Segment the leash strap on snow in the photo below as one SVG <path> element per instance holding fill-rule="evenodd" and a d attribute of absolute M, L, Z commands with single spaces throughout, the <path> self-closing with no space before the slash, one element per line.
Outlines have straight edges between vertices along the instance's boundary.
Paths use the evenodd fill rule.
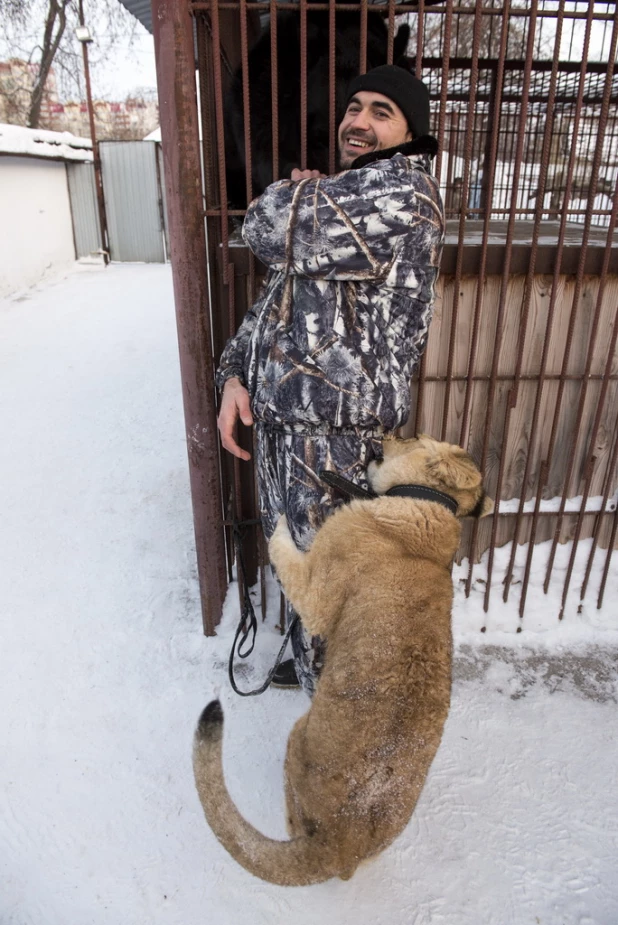
<path fill-rule="evenodd" d="M 263 693 L 271 684 L 273 677 L 281 662 L 291 634 L 298 620 L 298 615 L 291 621 L 273 666 L 266 679 L 259 688 L 249 691 L 243 691 L 238 688 L 234 675 L 234 660 L 236 652 L 241 659 L 247 658 L 252 652 L 254 648 L 258 625 L 247 581 L 242 545 L 244 527 L 260 523 L 259 519 L 250 521 L 236 522 L 233 525 L 233 534 L 237 565 L 243 585 L 243 605 L 240 619 L 236 632 L 230 654 L 228 666 L 228 672 L 231 685 L 236 694 L 240 696 L 254 696 Z M 249 647 L 243 650 L 250 638 Z"/>

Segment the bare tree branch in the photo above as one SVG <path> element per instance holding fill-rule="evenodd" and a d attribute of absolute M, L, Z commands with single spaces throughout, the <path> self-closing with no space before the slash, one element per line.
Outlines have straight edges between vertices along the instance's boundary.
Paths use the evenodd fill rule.
<path fill-rule="evenodd" d="M 0 20 L 3 25 L 3 33 L 0 43 L 3 57 L 11 63 L 10 74 L 4 75 L 0 83 L 0 118 L 37 128 L 46 113 L 44 105 L 47 95 L 57 90 L 63 99 L 83 99 L 83 79 L 80 47 L 74 35 L 74 27 L 78 22 L 78 0 L 0 0 Z M 132 43 L 138 21 L 116 0 L 85 0 L 87 21 L 97 40 L 92 47 L 91 64 L 94 68 L 108 59 L 111 50 L 121 41 Z"/>

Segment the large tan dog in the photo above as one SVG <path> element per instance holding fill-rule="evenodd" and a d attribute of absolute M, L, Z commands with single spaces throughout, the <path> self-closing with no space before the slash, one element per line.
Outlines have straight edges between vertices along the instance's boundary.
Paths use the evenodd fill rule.
<path fill-rule="evenodd" d="M 289 841 L 276 841 L 263 836 L 240 815 L 227 792 L 222 769 L 223 716 L 219 702 L 214 700 L 203 712 L 195 737 L 194 766 L 197 788 L 207 819 L 218 839 L 239 863 L 256 876 L 279 885 L 307 885 L 338 876 L 347 880 L 362 861 L 387 847 L 408 823 L 440 741 L 450 701 L 452 583 L 449 569 L 460 540 L 460 517 L 490 514 L 494 503 L 484 496 L 478 467 L 462 449 L 424 436 L 416 440 L 385 440 L 383 462 L 369 464 L 368 477 L 375 492 L 382 496 L 394 486 L 417 484 L 449 494 L 456 503 L 456 516 L 439 502 L 401 497 L 379 497 L 374 500 L 354 500 L 326 519 L 307 554 L 297 550 L 282 517 L 268 548 L 286 594 L 310 632 L 328 637 L 325 663 L 310 710 L 296 724 L 289 738 L 285 768 Z"/>

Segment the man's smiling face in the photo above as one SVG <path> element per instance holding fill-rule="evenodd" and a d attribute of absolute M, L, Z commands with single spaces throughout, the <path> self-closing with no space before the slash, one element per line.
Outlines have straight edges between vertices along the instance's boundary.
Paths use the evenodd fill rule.
<path fill-rule="evenodd" d="M 390 148 L 413 139 L 407 122 L 402 112 L 395 102 L 380 93 L 368 91 L 359 91 L 350 100 L 345 114 L 339 127 L 338 138 L 341 168 L 348 168 L 356 158 L 363 154 Z"/>

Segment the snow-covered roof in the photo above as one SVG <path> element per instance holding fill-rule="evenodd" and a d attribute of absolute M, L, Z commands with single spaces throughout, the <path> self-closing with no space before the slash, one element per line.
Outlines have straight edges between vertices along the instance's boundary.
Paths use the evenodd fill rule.
<path fill-rule="evenodd" d="M 93 160 L 92 143 L 90 139 L 78 137 L 68 132 L 56 132 L 0 123 L 0 154 L 8 154 L 29 156 L 60 160 L 83 161 L 89 161 Z"/>
<path fill-rule="evenodd" d="M 143 140 L 146 141 L 150 141 L 161 142 L 161 130 L 160 126 L 159 126 L 146 136 Z"/>

